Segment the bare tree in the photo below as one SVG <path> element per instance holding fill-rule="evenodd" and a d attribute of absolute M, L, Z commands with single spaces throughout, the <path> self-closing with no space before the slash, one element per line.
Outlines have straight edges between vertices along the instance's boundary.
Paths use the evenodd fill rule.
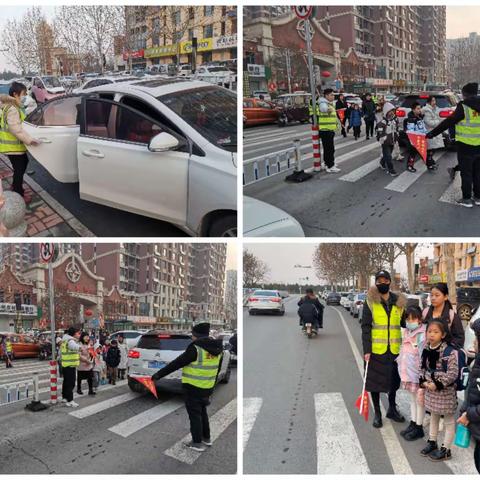
<path fill-rule="evenodd" d="M 244 283 L 244 287 L 253 287 L 265 281 L 269 270 L 267 265 L 263 261 L 259 259 L 252 253 L 245 249 L 243 253 L 243 263 Z"/>
<path fill-rule="evenodd" d="M 414 293 L 416 289 L 415 266 L 415 250 L 419 243 L 404 243 L 406 244 L 396 243 L 397 247 L 401 250 L 404 255 L 405 253 L 407 264 L 407 269 L 408 285 L 410 293 Z"/>
<path fill-rule="evenodd" d="M 449 293 L 449 298 L 452 304 L 456 305 L 457 301 L 456 294 L 456 289 L 455 266 L 455 243 L 446 243 L 444 246 L 444 253 L 446 265 L 446 277 Z"/>

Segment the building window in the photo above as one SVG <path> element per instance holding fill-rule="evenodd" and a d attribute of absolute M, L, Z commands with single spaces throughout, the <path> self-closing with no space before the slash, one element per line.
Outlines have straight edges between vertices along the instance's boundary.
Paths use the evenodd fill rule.
<path fill-rule="evenodd" d="M 181 22 L 181 13 L 180 11 L 176 11 L 173 15 L 173 24 L 175 25 L 179 25 Z"/>
<path fill-rule="evenodd" d="M 221 22 L 221 36 L 224 36 L 226 33 L 226 26 L 225 22 Z"/>
<path fill-rule="evenodd" d="M 189 20 L 193 20 L 195 16 L 195 8 L 193 7 L 189 7 L 188 12 Z"/>
<path fill-rule="evenodd" d="M 213 11 L 214 7 L 212 6 L 204 6 L 204 15 L 205 17 L 214 15 L 213 14 Z"/>
<path fill-rule="evenodd" d="M 188 31 L 188 40 L 191 41 L 192 41 L 192 40 L 194 36 L 194 31 L 191 27 Z"/>
<path fill-rule="evenodd" d="M 213 26 L 211 25 L 207 25 L 203 27 L 203 38 L 211 38 L 213 35 Z"/>

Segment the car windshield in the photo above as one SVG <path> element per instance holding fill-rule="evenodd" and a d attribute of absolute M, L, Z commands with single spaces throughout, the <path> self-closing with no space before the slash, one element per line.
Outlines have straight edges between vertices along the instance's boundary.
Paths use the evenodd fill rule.
<path fill-rule="evenodd" d="M 366 298 L 366 294 L 358 294 L 357 297 L 359 300 L 364 300 Z"/>
<path fill-rule="evenodd" d="M 174 336 L 160 335 L 156 334 L 154 335 L 144 335 L 140 338 L 136 348 L 142 349 L 155 350 L 183 351 L 185 350 L 192 341 L 190 337 L 186 336 Z"/>
<path fill-rule="evenodd" d="M 413 103 L 416 102 L 420 104 L 423 108 L 426 104 L 429 96 L 410 95 L 412 96 L 406 96 L 401 103 L 401 108 L 412 108 Z M 436 100 L 436 104 L 438 108 L 445 108 L 452 107 L 452 102 L 450 101 L 448 96 L 442 95 L 433 95 Z"/>
<path fill-rule="evenodd" d="M 237 141 L 237 97 L 235 93 L 220 87 L 213 86 L 185 90 L 158 97 L 158 99 L 177 114 L 215 146 L 230 151 L 236 151 Z"/>
<path fill-rule="evenodd" d="M 42 77 L 43 82 L 47 88 L 53 88 L 62 87 L 62 86 L 58 78 L 56 77 Z"/>
<path fill-rule="evenodd" d="M 278 295 L 278 293 L 274 291 L 255 291 L 253 295 L 256 296 L 266 296 L 277 297 Z"/>

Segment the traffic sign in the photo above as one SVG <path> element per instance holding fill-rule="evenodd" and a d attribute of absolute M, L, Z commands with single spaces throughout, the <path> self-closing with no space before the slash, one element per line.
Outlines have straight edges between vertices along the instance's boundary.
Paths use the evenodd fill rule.
<path fill-rule="evenodd" d="M 303 20 L 307 19 L 308 18 L 312 15 L 313 10 L 313 6 L 295 6 L 293 7 L 292 7 L 297 17 Z"/>
<path fill-rule="evenodd" d="M 55 251 L 54 244 L 52 243 L 41 243 L 40 246 L 40 256 L 43 262 L 47 263 L 51 262 L 54 256 Z"/>

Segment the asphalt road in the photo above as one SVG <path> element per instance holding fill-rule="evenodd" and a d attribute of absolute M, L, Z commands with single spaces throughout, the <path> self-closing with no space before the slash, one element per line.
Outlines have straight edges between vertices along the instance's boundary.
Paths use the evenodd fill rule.
<path fill-rule="evenodd" d="M 5 405 L 0 395 L 0 422 L 2 429 L 0 440 L 0 474 L 236 474 L 237 442 L 236 418 L 237 414 L 237 401 L 236 368 L 228 385 L 219 385 L 213 397 L 209 412 L 214 445 L 205 452 L 200 454 L 184 449 L 182 443 L 190 439 L 188 418 L 181 397 L 167 394 L 161 395 L 158 401 L 151 395 L 133 394 L 124 381 L 114 386 L 101 386 L 96 397 L 76 396 L 79 408 L 73 409 L 60 404 L 45 411 L 35 413 L 25 410 L 26 400 Z M 17 361 L 13 370 L 5 370 L 3 364 L 0 370 L 0 393 L 6 383 L 11 383 L 21 378 L 31 377 L 33 371 L 45 371 L 46 362 L 28 361 Z M 42 400 L 48 398 L 47 376 L 44 372 L 41 381 Z"/>
<path fill-rule="evenodd" d="M 31 176 L 40 186 L 84 225 L 96 236 L 101 237 L 131 236 L 138 237 L 167 237 L 171 236 L 180 237 L 188 236 L 187 234 L 172 224 L 101 205 L 80 199 L 78 183 L 61 183 L 54 179 L 40 164 L 31 157 L 27 170 L 36 172 Z M 132 185 L 136 178 L 132 177 Z"/>
<path fill-rule="evenodd" d="M 378 167 L 382 149 L 375 139 L 366 140 L 364 135 L 356 142 L 351 134 L 345 139 L 336 133 L 336 164 L 342 171 L 337 174 L 320 173 L 304 183 L 285 183 L 283 173 L 246 186 L 243 191 L 248 195 L 281 208 L 299 221 L 307 236 L 338 237 L 344 236 L 361 237 L 393 236 L 398 237 L 423 236 L 478 236 L 480 232 L 479 208 L 467 209 L 456 204 L 455 200 L 461 197 L 459 173 L 451 184 L 446 168 L 456 165 L 456 152 L 440 150 L 435 154 L 439 167 L 435 172 L 427 171 L 421 159 L 416 162 L 417 173 L 406 172 L 406 154 L 402 162 L 394 161 L 394 166 L 399 176 L 392 177 Z M 282 128 L 272 125 L 244 129 L 244 160 L 256 158 L 291 147 L 294 139 L 300 139 L 305 168 L 312 166 L 312 150 L 310 136 L 310 125 L 294 125 Z M 252 166 L 244 168 L 247 181 L 252 176 Z"/>
<path fill-rule="evenodd" d="M 377 430 L 372 427 L 373 413 L 367 423 L 359 414 L 354 405 L 362 387 L 361 333 L 358 321 L 341 307 L 326 307 L 324 319 L 324 328 L 318 337 L 309 339 L 301 333 L 297 315 L 297 295 L 286 299 L 286 316 L 244 316 L 244 472 L 250 474 L 477 474 L 473 462 L 473 448 L 467 450 L 454 447 L 452 459 L 444 463 L 435 463 L 418 455 L 424 446 L 425 440 L 407 442 L 398 434 L 407 424 L 395 424 L 384 417 L 384 428 Z M 409 417 L 409 402 L 405 392 L 400 391 L 397 398 L 400 411 Z M 383 407 L 388 405 L 383 397 Z"/>

